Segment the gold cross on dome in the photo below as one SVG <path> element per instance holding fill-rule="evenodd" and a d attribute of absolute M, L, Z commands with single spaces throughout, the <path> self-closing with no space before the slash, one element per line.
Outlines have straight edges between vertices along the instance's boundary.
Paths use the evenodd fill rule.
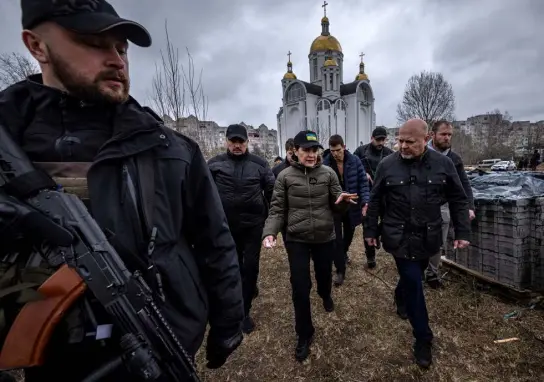
<path fill-rule="evenodd" d="M 324 3 L 322 6 L 324 9 L 324 15 L 326 18 L 326 7 L 329 5 L 325 0 Z"/>
<path fill-rule="evenodd" d="M 291 54 L 292 54 L 289 50 L 288 55 L 288 60 L 290 63 L 291 59 Z"/>
<path fill-rule="evenodd" d="M 365 55 L 362 51 L 360 55 L 361 61 L 362 62 L 363 62 L 363 58 Z"/>

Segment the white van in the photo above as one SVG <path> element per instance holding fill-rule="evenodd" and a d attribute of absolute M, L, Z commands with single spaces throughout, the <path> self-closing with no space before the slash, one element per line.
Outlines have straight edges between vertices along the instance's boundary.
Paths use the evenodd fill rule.
<path fill-rule="evenodd" d="M 478 168 L 483 169 L 491 169 L 492 166 L 497 163 L 503 161 L 500 159 L 485 159 L 487 160 L 483 160 L 478 163 Z"/>

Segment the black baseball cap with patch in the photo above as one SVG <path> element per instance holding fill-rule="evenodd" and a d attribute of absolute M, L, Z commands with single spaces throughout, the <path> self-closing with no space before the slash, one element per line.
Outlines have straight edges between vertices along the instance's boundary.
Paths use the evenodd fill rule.
<path fill-rule="evenodd" d="M 300 132 L 294 137 L 294 141 L 295 147 L 307 148 L 316 147 L 323 149 L 323 147 L 320 143 L 317 134 L 314 132 L 309 130 L 305 130 Z"/>
<path fill-rule="evenodd" d="M 128 40 L 137 45 L 143 47 L 150 47 L 152 40 L 149 33 L 141 24 L 120 17 L 111 4 L 104 0 L 21 0 L 22 18 L 22 23 L 23 29 L 31 29 L 44 22 L 48 21 L 53 22 L 68 30 L 72 31 L 79 34 L 98 34 L 115 29 L 120 31 Z"/>

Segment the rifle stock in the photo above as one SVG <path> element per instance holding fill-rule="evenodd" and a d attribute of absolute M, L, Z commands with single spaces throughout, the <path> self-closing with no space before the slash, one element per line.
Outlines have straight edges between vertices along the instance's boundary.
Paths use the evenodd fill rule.
<path fill-rule="evenodd" d="M 130 372 L 146 380 L 187 381 L 200 381 L 192 361 L 161 312 L 153 297 L 153 293 L 139 272 L 131 273 L 96 222 L 91 216 L 83 203 L 77 196 L 59 191 L 54 181 L 43 172 L 36 169 L 23 151 L 13 140 L 10 134 L 0 124 L 0 189 L 30 206 L 64 227 L 72 233 L 74 240 L 71 246 L 56 248 L 54 257 L 58 258 L 79 276 L 89 290 L 112 317 L 115 325 L 122 332 L 121 345 L 125 352 L 124 362 Z M 6 360 L 7 365 L 27 362 L 40 363 L 39 352 L 27 350 L 33 347 L 27 344 L 26 358 Z M 42 324 L 41 335 L 33 336 L 38 340 L 34 345 L 34 349 L 43 349 L 43 344 L 51 330 L 46 330 L 47 324 Z M 52 306 L 48 313 L 56 318 L 67 307 L 50 299 Z M 81 290 L 72 280 L 73 292 L 61 294 L 66 302 Z M 19 330 L 28 324 L 28 319 L 22 315 Z M 13 338 L 18 338 L 18 332 L 14 332 Z M 30 304 L 29 311 L 35 309 Z M 44 291 L 48 290 L 44 282 Z"/>
<path fill-rule="evenodd" d="M 18 369 L 43 365 L 45 356 L 45 350 L 55 328 L 68 309 L 73 306 L 74 302 L 83 295 L 86 288 L 82 279 L 73 269 L 63 265 L 38 288 L 38 292 L 42 295 L 43 299 L 25 304 L 17 316 L 9 331 L 0 354 L 0 370 Z"/>

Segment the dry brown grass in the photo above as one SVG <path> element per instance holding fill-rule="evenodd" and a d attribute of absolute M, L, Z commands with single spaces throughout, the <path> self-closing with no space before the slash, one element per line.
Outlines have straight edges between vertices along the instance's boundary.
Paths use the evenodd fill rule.
<path fill-rule="evenodd" d="M 325 313 L 314 286 L 312 293 L 312 305 L 316 337 L 309 360 L 300 365 L 294 358 L 295 335 L 287 259 L 283 246 L 273 250 L 263 250 L 261 254 L 260 295 L 255 302 L 253 312 L 257 327 L 256 331 L 246 337 L 242 345 L 223 368 L 216 371 L 206 370 L 199 355 L 199 368 L 203 381 L 256 382 L 283 381 L 346 381 L 540 381 L 544 380 L 544 322 L 544 313 L 540 310 L 526 310 L 520 318 L 504 321 L 503 315 L 522 307 L 482 291 L 467 279 L 448 274 L 449 281 L 443 291 L 427 290 L 426 294 L 432 328 L 435 335 L 434 365 L 426 372 L 414 365 L 411 353 L 412 338 L 410 325 L 396 316 L 391 292 L 398 278 L 392 257 L 384 253 L 378 256 L 378 268 L 371 272 L 380 277 L 382 281 L 365 270 L 361 233 L 358 228 L 351 250 L 352 263 L 348 269 L 346 283 L 333 291 L 336 309 L 332 314 Z M 494 339 L 519 337 L 520 341 L 494 345 Z"/>
<path fill-rule="evenodd" d="M 479 288 L 469 279 L 449 273 L 445 290 L 427 290 L 426 294 L 432 328 L 435 334 L 434 364 L 429 371 L 423 371 L 413 364 L 411 352 L 412 339 L 410 325 L 396 316 L 392 299 L 392 289 L 396 283 L 397 273 L 391 257 L 385 253 L 378 256 L 378 268 L 371 272 L 383 280 L 373 276 L 365 269 L 361 233 L 358 228 L 351 250 L 352 263 L 349 267 L 345 285 L 332 291 L 337 310 L 330 314 L 325 313 L 314 287 L 312 293 L 314 324 L 317 330 L 311 356 L 303 365 L 294 360 L 295 333 L 287 259 L 283 246 L 273 250 L 263 250 L 261 256 L 260 295 L 255 302 L 253 312 L 258 329 L 249 336 L 224 367 L 215 371 L 205 370 L 202 353 L 198 357 L 198 366 L 203 382 L 261 382 L 282 381 L 305 382 L 414 381 L 544 381 L 544 312 L 540 310 L 525 310 L 520 318 L 504 321 L 503 315 L 524 307 L 514 303 L 505 301 Z M 518 337 L 520 341 L 494 345 L 494 339 Z"/>

